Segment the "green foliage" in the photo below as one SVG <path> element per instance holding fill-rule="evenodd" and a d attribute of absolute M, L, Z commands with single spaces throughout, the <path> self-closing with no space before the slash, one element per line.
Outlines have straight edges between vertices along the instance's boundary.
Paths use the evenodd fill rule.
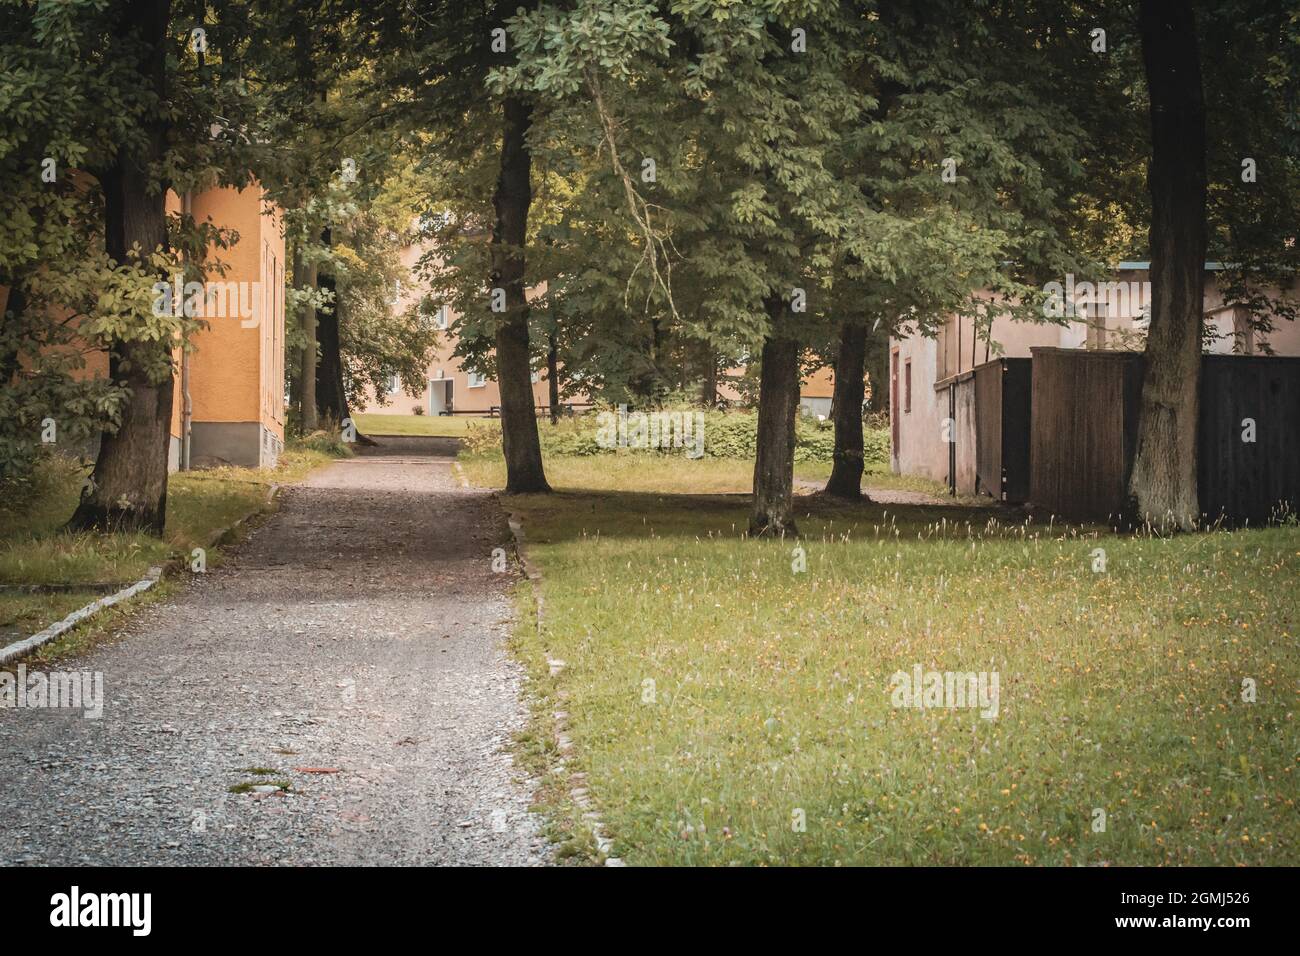
<path fill-rule="evenodd" d="M 346 458 L 353 457 L 355 453 L 349 444 L 342 441 L 341 434 L 337 429 L 333 430 L 319 429 L 295 441 L 295 446 L 310 451 L 318 452 L 334 458 Z"/>
<path fill-rule="evenodd" d="M 105 203 L 101 182 L 127 155 L 138 156 L 164 114 L 167 128 L 161 163 L 149 162 L 147 193 L 223 184 L 242 186 L 248 181 L 248 139 L 229 134 L 247 121 L 254 99 L 232 75 L 239 67 L 222 57 L 223 43 L 214 43 L 204 65 L 189 44 L 188 28 L 168 34 L 166 100 L 140 78 L 141 39 L 122 28 L 127 4 L 100 0 L 69 0 L 57 3 L 4 0 L 0 5 L 0 193 L 4 198 L 4 224 L 0 231 L 0 296 L 5 304 L 0 330 L 0 478 L 18 478 L 32 471 L 48 422 L 53 422 L 61 446 L 116 428 L 127 395 L 120 376 L 128 369 L 109 367 L 109 375 L 90 374 L 90 365 L 131 345 L 135 371 L 158 383 L 173 375 L 173 344 L 199 326 L 186 316 L 155 308 L 154 282 L 180 273 L 187 282 L 221 270 L 218 256 L 203 263 L 196 250 L 228 247 L 237 237 L 181 216 L 170 216 L 168 242 L 158 248 L 132 249 L 116 263 L 104 251 Z M 170 9 L 176 23 L 203 23 L 207 5 L 177 0 Z M 225 131 L 212 134 L 214 116 L 221 116 Z M 213 41 L 230 38 L 213 25 Z"/>
<path fill-rule="evenodd" d="M 601 415 L 590 413 L 571 419 L 563 419 L 555 425 L 545 424 L 538 428 L 543 450 L 548 457 L 587 457 L 603 455 L 683 455 L 682 448 L 603 448 L 598 436 L 602 425 Z M 752 460 L 756 454 L 757 414 L 749 411 L 721 412 L 701 412 L 696 408 L 665 409 L 687 415 L 703 414 L 704 423 L 704 455 L 709 458 Z M 829 462 L 833 460 L 834 432 L 832 424 L 801 415 L 797 420 L 795 460 L 799 462 Z M 462 447 L 469 456 L 499 455 L 501 451 L 501 434 L 497 427 L 470 425 L 465 434 Z M 865 456 L 867 468 L 888 466 L 889 436 L 886 429 L 868 427 L 864 432 Z"/>
<path fill-rule="evenodd" d="M 394 375 L 409 392 L 420 395 L 427 386 L 428 368 L 440 334 L 432 318 L 421 309 L 422 302 L 405 300 L 414 280 L 400 258 L 404 248 L 419 238 L 412 224 L 416 217 L 417 202 L 412 182 L 396 177 L 381 184 L 375 195 L 357 203 L 345 219 L 336 220 L 327 268 L 337 281 L 340 316 L 340 345 L 345 373 L 345 389 L 351 402 L 360 403 L 366 393 L 377 396 L 381 403 L 387 402 L 390 378 Z"/>

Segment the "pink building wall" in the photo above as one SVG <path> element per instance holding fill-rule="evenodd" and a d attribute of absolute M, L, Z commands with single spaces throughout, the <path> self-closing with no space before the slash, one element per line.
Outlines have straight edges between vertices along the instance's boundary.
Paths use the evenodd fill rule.
<path fill-rule="evenodd" d="M 1097 293 L 1110 307 L 1104 316 L 1092 320 L 1087 314 L 1039 324 L 1013 321 L 1006 317 L 994 320 L 988 347 L 982 340 L 971 346 L 975 338 L 974 319 L 969 316 L 951 316 L 947 333 L 928 338 L 905 326 L 890 342 L 891 429 L 897 440 L 891 452 L 891 466 L 896 473 L 918 475 L 947 483 L 949 476 L 949 449 L 943 426 L 949 415 L 948 381 L 995 357 L 1030 357 L 1030 349 L 1038 346 L 1069 348 L 1142 348 L 1143 308 L 1149 301 L 1148 272 L 1144 269 L 1122 269 L 1111 278 L 1122 287 Z M 1217 332 L 1209 351 L 1220 355 L 1234 352 L 1234 308 L 1226 307 L 1212 272 L 1207 272 L 1205 290 L 1206 324 Z M 1279 319 L 1276 330 L 1265 339 L 1278 355 L 1300 355 L 1300 324 Z M 1096 340 L 1098 324 L 1105 324 L 1105 343 Z M 907 381 L 907 368 L 911 367 L 910 408 Z M 959 429 L 965 418 L 959 414 L 955 423 Z M 1093 328 L 1093 342 L 1088 341 L 1090 324 Z"/>

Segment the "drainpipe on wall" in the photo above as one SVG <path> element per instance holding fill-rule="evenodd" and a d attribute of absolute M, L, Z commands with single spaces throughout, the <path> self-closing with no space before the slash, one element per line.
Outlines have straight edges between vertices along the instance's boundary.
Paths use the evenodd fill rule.
<path fill-rule="evenodd" d="M 191 464 L 191 437 L 192 405 L 190 387 L 190 356 L 188 348 L 182 347 L 181 376 L 182 406 L 180 470 L 189 471 Z M 182 199 L 183 213 L 186 218 L 190 217 L 192 212 L 192 192 L 186 191 Z M 187 340 L 182 346 L 189 345 Z"/>

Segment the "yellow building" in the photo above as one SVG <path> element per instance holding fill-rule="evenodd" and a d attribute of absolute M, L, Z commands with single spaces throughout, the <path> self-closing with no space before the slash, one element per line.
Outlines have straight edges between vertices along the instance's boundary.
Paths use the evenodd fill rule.
<path fill-rule="evenodd" d="M 225 275 L 213 275 L 205 288 L 177 288 L 170 301 L 182 301 L 208 324 L 193 337 L 193 349 L 187 354 L 178 346 L 174 353 L 175 381 L 168 470 L 229 464 L 253 467 L 273 467 L 283 447 L 285 422 L 284 368 L 285 305 L 285 246 L 280 211 L 269 203 L 259 183 L 242 189 L 214 188 L 184 197 L 168 193 L 167 212 L 174 215 L 188 207 L 195 220 L 238 232 L 238 241 L 227 249 L 211 249 L 209 255 L 225 264 Z M 89 353 L 80 375 L 90 378 L 108 376 L 108 355 L 102 351 Z M 7 304 L 8 289 L 0 285 L 0 315 Z M 94 457 L 97 442 L 78 451 Z"/>
<path fill-rule="evenodd" d="M 285 422 L 284 358 L 285 348 L 285 245 L 281 212 L 268 202 L 259 184 L 242 189 L 214 188 L 190 197 L 193 219 L 236 230 L 240 240 L 229 249 L 212 252 L 227 266 L 224 276 L 211 276 L 203 305 L 207 327 L 195 335 L 187 362 L 179 355 L 173 422 L 174 466 L 202 467 L 227 463 L 251 467 L 272 467 L 283 449 Z M 190 415 L 185 413 L 188 392 Z"/>
<path fill-rule="evenodd" d="M 437 312 L 435 320 L 442 333 L 430 361 L 423 388 L 417 393 L 406 391 L 394 375 L 383 395 L 377 395 L 369 389 L 353 409 L 353 413 L 410 415 L 414 414 L 488 416 L 499 414 L 501 399 L 498 383 L 493 379 L 467 371 L 454 353 L 457 341 L 453 326 L 459 315 L 447 305 Z M 403 311 L 420 300 L 429 291 L 418 279 L 416 270 L 418 262 L 431 248 L 429 244 L 407 246 L 402 252 L 402 262 L 411 276 L 397 291 L 393 306 L 396 311 Z M 535 407 L 540 410 L 549 407 L 549 384 L 544 373 L 534 373 L 532 387 Z M 527 290 L 529 301 L 545 291 L 545 283 Z M 584 407 L 589 402 L 584 395 L 561 401 Z"/>

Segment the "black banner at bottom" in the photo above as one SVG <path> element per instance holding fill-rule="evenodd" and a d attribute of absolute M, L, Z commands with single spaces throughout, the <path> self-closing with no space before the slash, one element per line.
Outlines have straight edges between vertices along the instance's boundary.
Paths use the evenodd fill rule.
<path fill-rule="evenodd" d="M 456 920 L 446 928 L 475 926 L 487 932 L 483 942 L 553 937 L 568 920 L 590 941 L 594 934 L 675 933 L 680 924 L 717 928 L 732 944 L 752 931 L 767 934 L 775 922 L 795 920 L 806 939 L 844 932 L 846 914 L 853 922 L 853 935 L 892 934 L 907 926 L 960 934 L 963 926 L 977 933 L 1046 929 L 1072 941 L 1126 936 L 1187 942 L 1194 937 L 1226 944 L 1260 929 L 1275 935 L 1293 924 L 1293 870 L 1195 869 L 983 869 L 695 870 L 682 872 L 572 868 L 538 870 L 332 869 L 11 869 L 0 871 L 7 929 L 19 939 L 48 934 L 135 943 L 149 940 L 296 944 L 378 938 L 427 931 L 434 920 Z"/>

